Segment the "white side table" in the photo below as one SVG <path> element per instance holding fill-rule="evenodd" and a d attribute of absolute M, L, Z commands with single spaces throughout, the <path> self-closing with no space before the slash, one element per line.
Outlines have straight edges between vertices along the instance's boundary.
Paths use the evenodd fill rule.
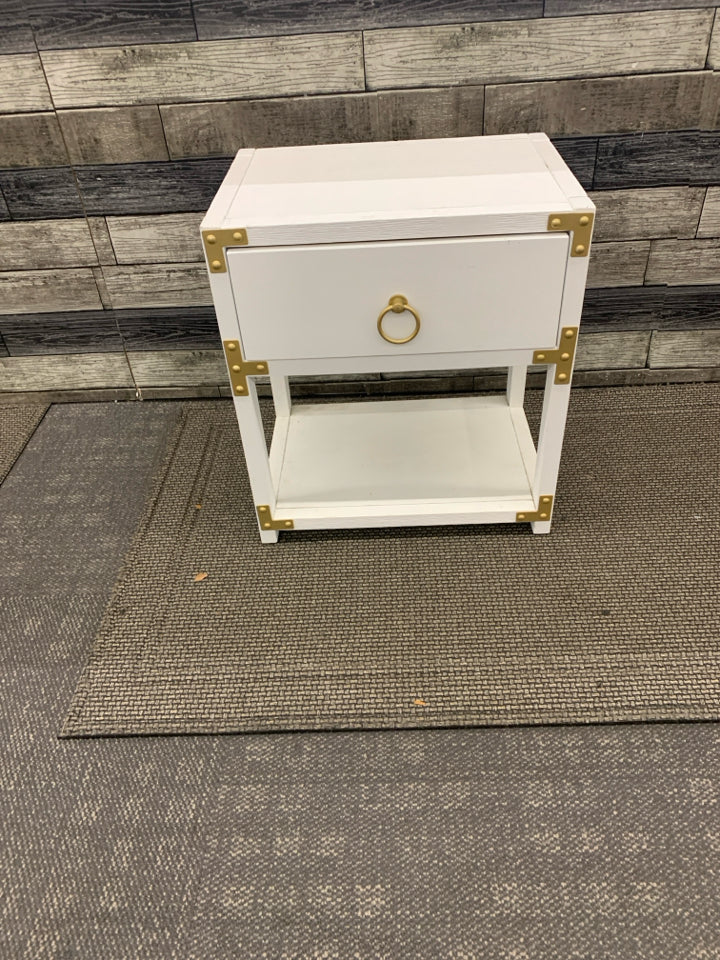
<path fill-rule="evenodd" d="M 595 208 L 545 134 L 242 150 L 237 155 L 202 224 L 202 237 L 262 541 L 276 542 L 279 530 L 464 523 L 531 522 L 534 533 L 549 533 L 588 263 Z M 508 367 L 506 395 L 292 405 L 288 376 L 467 369 Z M 530 363 L 548 365 L 542 419 L 536 452 L 523 408 L 526 369 Z M 270 451 L 265 444 L 254 378 L 269 373 L 276 416 Z"/>

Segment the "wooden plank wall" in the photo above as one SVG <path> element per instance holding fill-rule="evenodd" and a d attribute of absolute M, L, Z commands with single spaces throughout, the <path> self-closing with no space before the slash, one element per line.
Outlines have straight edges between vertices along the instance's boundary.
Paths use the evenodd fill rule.
<path fill-rule="evenodd" d="M 169 0 L 154 5 L 138 0 L 36 0 L 0 22 L 0 400 L 40 394 L 53 397 L 226 395 L 224 369 L 198 237 L 198 224 L 236 150 L 245 147 L 546 131 L 597 204 L 598 218 L 579 352 L 577 382 L 595 384 L 720 378 L 720 14 L 712 2 L 689 0 L 363 0 Z M 368 377 L 341 384 L 315 378 L 298 387 L 306 393 L 383 393 L 444 385 L 427 377 Z M 464 373 L 453 379 L 458 390 L 495 382 L 492 375 Z"/>

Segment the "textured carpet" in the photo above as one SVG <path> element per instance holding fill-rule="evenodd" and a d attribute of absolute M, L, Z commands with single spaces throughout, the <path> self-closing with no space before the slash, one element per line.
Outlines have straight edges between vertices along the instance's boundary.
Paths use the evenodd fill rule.
<path fill-rule="evenodd" d="M 552 535 L 535 538 L 525 525 L 293 533 L 282 536 L 278 546 L 260 545 L 231 403 L 188 403 L 66 718 L 64 736 L 498 724 L 708 719 L 720 716 L 720 657 L 717 576 L 720 547 L 719 471 L 720 389 L 717 384 L 576 391 L 573 395 Z"/>
<path fill-rule="evenodd" d="M 27 404 L 25 405 L 0 405 L 0 484 L 4 480 L 15 462 L 47 411 L 47 405 Z"/>

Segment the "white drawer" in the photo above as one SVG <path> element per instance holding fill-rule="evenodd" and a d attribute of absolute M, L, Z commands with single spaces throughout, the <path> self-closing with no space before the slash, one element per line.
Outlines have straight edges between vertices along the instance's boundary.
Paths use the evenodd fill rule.
<path fill-rule="evenodd" d="M 566 233 L 401 241 L 326 244 L 286 247 L 234 248 L 227 252 L 228 269 L 236 302 L 245 357 L 266 360 L 415 355 L 534 348 L 556 344 L 569 240 Z M 378 331 L 378 317 L 393 296 L 404 296 L 420 318 L 417 336 L 403 344 L 388 343 Z M 412 334 L 417 324 L 411 313 L 387 311 L 381 328 L 387 336 L 400 340 Z"/>

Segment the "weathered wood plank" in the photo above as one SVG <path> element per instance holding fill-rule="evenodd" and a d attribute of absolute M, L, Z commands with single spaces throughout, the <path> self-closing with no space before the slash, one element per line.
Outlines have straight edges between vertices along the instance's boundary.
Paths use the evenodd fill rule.
<path fill-rule="evenodd" d="M 671 9 L 712 7 L 717 0 L 545 0 L 545 17 L 574 16 L 589 13 L 607 13 L 646 10 L 650 7 L 654 9 Z"/>
<path fill-rule="evenodd" d="M 683 10 L 674 12 L 653 11 L 638 13 L 568 18 L 393 29 L 367 32 L 364 39 L 367 84 L 369 89 L 485 83 L 685 70 L 700 70 L 705 66 L 712 15 L 711 10 Z"/>
<path fill-rule="evenodd" d="M 708 57 L 708 66 L 716 70 L 720 70 L 720 18 L 716 10 L 715 20 L 710 43 Z"/>
<path fill-rule="evenodd" d="M 593 288 L 586 291 L 582 315 L 582 329 L 587 332 L 610 331 L 630 331 L 652 329 L 660 324 L 663 313 L 667 288 L 663 286 L 654 287 L 638 286 L 636 287 L 604 288 Z"/>
<path fill-rule="evenodd" d="M 648 360 L 648 366 L 652 368 L 672 367 L 676 368 L 689 367 L 713 367 L 720 366 L 720 329 L 712 330 L 678 331 L 653 331 Z"/>
<path fill-rule="evenodd" d="M 205 214 L 201 213 L 173 214 L 149 217 L 108 217 L 107 224 L 118 264 L 178 262 L 200 261 L 204 258 L 200 237 L 200 222 Z"/>
<path fill-rule="evenodd" d="M 707 191 L 697 234 L 698 237 L 716 237 L 720 236 L 720 187 L 710 187 Z"/>
<path fill-rule="evenodd" d="M 0 221 L 10 220 L 10 213 L 6 202 L 0 186 Z"/>
<path fill-rule="evenodd" d="M 82 216 L 84 212 L 72 170 L 68 166 L 44 169 L 38 168 L 0 171 L 0 186 L 8 206 L 11 217 L 18 220 L 45 219 Z"/>
<path fill-rule="evenodd" d="M 598 287 L 639 286 L 643 284 L 650 250 L 650 241 L 637 241 L 633 242 L 621 242 L 593 243 L 591 248 L 587 287 Z"/>
<path fill-rule="evenodd" d="M 165 350 L 163 351 L 143 351 L 129 354 L 128 358 L 135 381 L 139 387 L 217 385 L 227 383 L 227 371 L 223 350 Z"/>
<path fill-rule="evenodd" d="M 542 130 L 550 136 L 565 135 L 596 135 L 600 134 L 701 128 L 704 118 L 706 89 L 713 77 L 708 71 L 698 72 L 612 77 L 514 84 L 490 85 L 486 91 L 485 134 L 502 134 Z"/>
<path fill-rule="evenodd" d="M 0 357 L 5 357 L 9 355 L 9 351 L 0 332 Z M 0 391 L 2 388 L 0 384 Z"/>
<path fill-rule="evenodd" d="M 107 266 L 102 268 L 112 308 L 116 309 L 161 306 L 206 306 L 212 303 L 205 264 L 167 263 L 155 265 Z"/>
<path fill-rule="evenodd" d="M 180 41 L 197 39 L 189 0 L 164 0 L 160 3 L 149 3 L 143 0 L 81 0 L 32 0 L 31 17 L 39 49 L 72 48 L 100 45 Z"/>
<path fill-rule="evenodd" d="M 96 108 L 58 112 L 58 118 L 72 163 L 87 164 L 124 163 L 168 160 L 168 153 L 159 112 L 157 106 Z"/>
<path fill-rule="evenodd" d="M 720 129 L 720 72 L 714 71 L 715 72 L 706 71 L 707 76 L 699 126 L 700 130 L 715 130 Z M 716 21 L 720 23 L 720 15 L 716 14 Z"/>
<path fill-rule="evenodd" d="M 95 249 L 98 263 L 102 265 L 117 263 L 106 221 L 104 217 L 88 217 L 87 222 Z"/>
<path fill-rule="evenodd" d="M 235 37 L 264 36 L 355 29 L 367 29 L 395 26 L 462 22 L 468 20 L 505 20 L 543 16 L 542 0 L 485 0 L 479 5 L 476 0 L 446 0 L 441 5 L 435 0 L 375 0 L 371 4 L 360 0 L 275 0 L 271 3 L 261 0 L 194 0 L 193 4 L 199 39 L 205 40 Z"/>
<path fill-rule="evenodd" d="M 695 236 L 705 193 L 703 187 L 677 187 L 634 189 L 590 192 L 590 196 L 597 207 L 594 235 L 595 241 L 665 238 L 690 238 Z"/>
<path fill-rule="evenodd" d="M 69 162 L 57 120 L 56 114 L 47 112 L 26 114 L 7 114 L 0 117 L 0 168 L 67 166 Z"/>
<path fill-rule="evenodd" d="M 0 224 L 0 263 L 5 270 L 42 270 L 55 268 L 93 265 L 97 263 L 97 257 L 86 221 L 82 219 L 64 219 Z"/>
<path fill-rule="evenodd" d="M 110 215 L 183 212 L 207 209 L 230 165 L 230 159 L 211 159 L 155 163 L 77 167 L 76 173 L 82 194 L 86 212 L 91 215 Z"/>
<path fill-rule="evenodd" d="M 113 315 L 106 311 L 72 311 L 60 313 L 46 313 L 0 317 L 0 332 L 11 356 L 81 353 L 122 352 L 123 344 Z"/>
<path fill-rule="evenodd" d="M 382 92 L 377 94 L 377 109 L 378 115 L 377 140 L 389 140 L 474 136 L 481 135 L 483 127 L 484 90 L 482 86 L 469 85 L 437 89 L 428 88 Z"/>
<path fill-rule="evenodd" d="M 5 3 L 2 16 L 2 30 L 0 30 L 0 54 L 34 53 L 36 49 L 31 27 L 30 26 L 25 11 L 20 9 L 19 5 L 13 4 L 13 9 L 6 9 L 9 5 Z"/>
<path fill-rule="evenodd" d="M 346 94 L 325 96 L 210 102 L 191 104 L 171 104 L 160 108 L 171 158 L 217 156 L 233 156 L 237 150 L 248 147 L 267 147 L 370 140 L 375 138 L 377 105 L 375 94 Z"/>
<path fill-rule="evenodd" d="M 113 315 L 121 333 L 124 347 L 128 352 L 170 350 L 221 349 L 221 341 L 214 309 L 209 307 L 157 308 L 113 311 Z"/>
<path fill-rule="evenodd" d="M 720 133 L 692 132 L 676 132 L 599 138 L 594 187 L 604 189 L 608 188 L 662 186 L 675 184 L 700 185 L 720 183 Z"/>
<path fill-rule="evenodd" d="M 92 268 L 93 275 L 101 302 L 102 306 L 106 310 L 112 309 L 112 304 L 103 272 L 103 266 L 96 266 Z"/>
<path fill-rule="evenodd" d="M 234 98 L 359 91 L 364 89 L 361 34 L 356 32 L 207 42 L 146 44 L 140 46 L 61 51 L 46 51 L 41 54 L 55 104 L 58 108 L 227 99 Z"/>
<path fill-rule="evenodd" d="M 98 309 L 102 306 L 91 268 L 9 272 L 0 273 L 0 314 L 51 312 L 66 310 L 87 310 Z"/>
<path fill-rule="evenodd" d="M 37 53 L 0 56 L 0 113 L 25 113 L 37 111 L 52 110 L 53 105 L 39 58 Z"/>
<path fill-rule="evenodd" d="M 109 353 L 85 354 L 13 357 L 0 359 L 0 389 L 4 391 L 42 391 L 112 387 L 133 387 L 133 381 L 125 355 Z"/>
<path fill-rule="evenodd" d="M 686 285 L 701 284 L 720 284 L 720 239 L 700 239 L 698 240 L 662 240 L 652 241 L 647 272 L 647 283 L 652 284 Z"/>
<path fill-rule="evenodd" d="M 720 329 L 720 285 L 697 285 L 695 286 L 680 286 L 666 287 L 661 320 L 657 327 L 664 329 Z"/>
<path fill-rule="evenodd" d="M 624 369 L 639 368 L 646 365 L 651 334 L 650 331 L 596 333 L 582 333 L 582 327 L 578 342 L 576 364 L 576 370 Z"/>

